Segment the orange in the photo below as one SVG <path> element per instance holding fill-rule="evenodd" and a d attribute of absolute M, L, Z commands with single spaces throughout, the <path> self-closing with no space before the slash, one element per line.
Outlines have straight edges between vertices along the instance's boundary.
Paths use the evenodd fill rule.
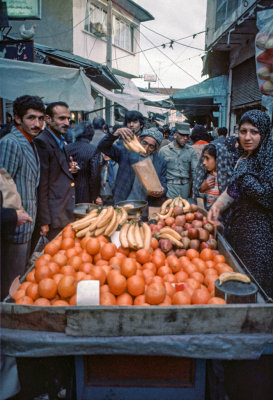
<path fill-rule="evenodd" d="M 117 249 L 117 252 L 122 254 L 126 256 L 127 258 L 130 252 L 130 250 L 128 249 L 126 249 L 121 246 L 120 245 Z"/>
<path fill-rule="evenodd" d="M 94 281 L 95 280 L 99 280 L 101 286 L 105 283 L 106 279 L 106 273 L 102 266 L 92 266 L 90 273 Z"/>
<path fill-rule="evenodd" d="M 137 306 L 141 305 L 145 305 L 146 301 L 145 303 L 145 296 L 143 293 L 142 295 L 136 296 L 134 300 L 134 305 Z"/>
<path fill-rule="evenodd" d="M 225 272 L 230 272 L 234 270 L 227 264 L 225 263 L 217 263 L 215 267 L 216 270 L 218 271 L 219 275 Z"/>
<path fill-rule="evenodd" d="M 53 256 L 52 261 L 56 262 L 58 264 L 62 267 L 62 266 L 66 265 L 67 261 L 67 258 L 65 254 L 62 254 L 59 252 Z"/>
<path fill-rule="evenodd" d="M 202 249 L 200 253 L 200 258 L 204 261 L 212 261 L 214 256 L 213 251 L 213 250 L 209 248 L 204 248 L 206 249 Z"/>
<path fill-rule="evenodd" d="M 166 290 L 166 295 L 170 296 L 171 298 L 175 292 L 175 287 L 169 282 L 164 282 L 164 283 Z"/>
<path fill-rule="evenodd" d="M 75 274 L 75 278 L 77 282 L 84 280 L 86 280 L 86 274 L 82 271 L 77 271 Z"/>
<path fill-rule="evenodd" d="M 124 306 L 133 305 L 133 300 L 131 295 L 125 292 L 118 296 L 117 295 L 116 301 L 116 305 Z"/>
<path fill-rule="evenodd" d="M 146 269 L 144 270 L 143 271 L 143 276 L 146 284 L 149 284 L 155 275 L 152 270 Z"/>
<path fill-rule="evenodd" d="M 87 253 L 91 255 L 95 255 L 99 253 L 101 246 L 101 244 L 98 238 L 93 237 L 89 237 L 85 244 L 85 249 Z M 82 245 L 82 241 L 81 244 L 81 246 L 84 248 Z"/>
<path fill-rule="evenodd" d="M 53 262 L 49 262 L 48 264 L 48 268 L 49 266 L 52 275 L 59 273 L 60 269 L 60 266 L 56 263 L 52 261 Z"/>
<path fill-rule="evenodd" d="M 111 259 L 115 254 L 117 250 L 117 248 L 115 244 L 109 242 L 104 244 L 103 244 L 101 248 L 101 255 L 102 259 L 107 260 L 107 261 Z M 87 246 L 88 246 L 89 242 L 88 241 Z M 88 247 L 87 247 L 87 251 L 88 251 Z"/>
<path fill-rule="evenodd" d="M 184 282 L 187 278 L 188 280 L 189 275 L 185 271 L 181 270 L 175 274 L 176 280 L 178 282 Z"/>
<path fill-rule="evenodd" d="M 81 238 L 80 245 L 82 249 L 86 249 L 86 245 L 87 241 L 88 241 L 92 238 L 90 237 L 86 236 L 88 237 L 84 237 L 82 240 Z"/>
<path fill-rule="evenodd" d="M 226 304 L 225 300 L 221 298 L 217 297 L 211 297 L 209 301 L 208 300 L 208 304 L 221 305 Z"/>
<path fill-rule="evenodd" d="M 137 296 L 143 294 L 145 289 L 145 281 L 143 277 L 135 275 L 133 275 L 127 279 L 127 289 L 130 295 Z"/>
<path fill-rule="evenodd" d="M 125 277 L 118 272 L 109 272 L 107 279 L 109 288 L 111 293 L 115 295 L 119 295 L 123 293 L 126 290 L 127 286 L 127 281 Z"/>
<path fill-rule="evenodd" d="M 147 249 L 141 248 L 143 249 L 139 249 L 136 253 L 136 261 L 140 263 L 140 264 L 144 264 L 149 262 L 151 257 L 149 251 Z"/>
<path fill-rule="evenodd" d="M 159 267 L 157 273 L 157 275 L 161 276 L 159 277 L 163 277 L 167 274 L 171 274 L 172 272 L 171 268 L 168 266 L 164 266 L 166 265 Z"/>
<path fill-rule="evenodd" d="M 114 295 L 112 293 L 108 292 L 103 292 L 105 293 L 101 293 L 100 298 L 100 305 L 116 305 L 116 299 Z"/>
<path fill-rule="evenodd" d="M 216 261 L 210 260 L 206 261 L 205 261 L 207 269 L 214 268 L 215 268 L 216 263 L 214 262 Z"/>
<path fill-rule="evenodd" d="M 184 267 L 184 271 L 190 275 L 192 273 L 197 271 L 198 269 L 196 265 L 190 262 L 189 264 Z"/>
<path fill-rule="evenodd" d="M 110 292 L 110 289 L 108 284 L 103 284 L 105 285 L 100 286 L 100 293 L 109 292 Z"/>
<path fill-rule="evenodd" d="M 44 249 L 44 253 L 47 254 L 48 254 L 52 256 L 56 254 L 60 248 L 60 244 L 59 241 L 55 240 L 53 240 L 53 241 L 47 244 Z"/>
<path fill-rule="evenodd" d="M 181 268 L 181 266 L 177 257 L 175 256 L 177 255 L 169 255 L 168 257 L 167 255 L 167 260 L 168 264 L 171 269 L 173 273 L 177 273 Z"/>
<path fill-rule="evenodd" d="M 74 267 L 75 271 L 78 271 L 82 263 L 82 260 L 80 256 L 76 255 L 68 259 L 67 264 L 68 265 L 70 265 Z"/>
<path fill-rule="evenodd" d="M 65 255 L 66 255 L 68 259 L 74 256 L 78 255 L 78 252 L 76 248 L 74 247 L 72 248 L 70 248 L 65 251 Z"/>
<path fill-rule="evenodd" d="M 208 290 L 208 289 L 205 288 L 195 289 L 192 295 L 191 300 L 192 304 L 207 304 L 211 296 Z"/>
<path fill-rule="evenodd" d="M 214 255 L 213 260 L 213 262 L 214 260 L 216 264 L 219 263 L 225 263 L 226 261 L 225 257 L 223 256 L 225 255 L 218 254 L 216 255 Z"/>
<path fill-rule="evenodd" d="M 44 297 L 48 299 L 52 299 L 56 296 L 57 292 L 57 284 L 54 279 L 50 278 L 46 278 L 42 280 L 41 280 L 38 285 L 38 289 L 40 297 Z"/>
<path fill-rule="evenodd" d="M 97 263 L 95 265 L 100 266 L 104 266 L 107 265 L 105 266 L 109 265 L 109 262 L 105 260 L 101 259 L 95 262 Z"/>
<path fill-rule="evenodd" d="M 157 269 L 155 265 L 156 264 L 151 263 L 153 262 L 149 262 L 144 264 L 143 263 L 142 270 L 148 269 L 152 270 L 155 275 L 157 270 Z"/>
<path fill-rule="evenodd" d="M 192 264 L 196 265 L 197 268 L 199 272 L 204 273 L 204 272 L 207 268 L 206 262 L 199 258 L 193 258 L 191 261 Z"/>
<path fill-rule="evenodd" d="M 24 282 L 20 285 L 19 290 L 26 290 L 26 288 L 32 283 L 28 281 L 26 281 Z"/>
<path fill-rule="evenodd" d="M 75 270 L 73 266 L 69 265 L 65 265 L 60 269 L 60 273 L 64 275 L 73 275 L 75 274 Z"/>
<path fill-rule="evenodd" d="M 201 273 L 197 271 L 193 272 L 189 275 L 189 277 L 194 279 L 200 282 L 201 283 L 205 282 L 204 281 L 204 275 Z"/>
<path fill-rule="evenodd" d="M 64 275 L 65 274 L 59 273 L 54 275 L 53 274 L 52 279 L 54 279 L 57 284 L 58 284 L 60 280 Z"/>
<path fill-rule="evenodd" d="M 164 300 L 162 300 L 164 301 L 160 303 L 159 306 L 167 306 L 172 305 L 172 298 L 170 296 L 166 295 Z"/>
<path fill-rule="evenodd" d="M 135 275 L 137 269 L 136 260 L 133 258 L 128 257 L 124 259 L 123 258 L 120 268 L 121 272 L 125 277 L 129 277 L 133 275 Z"/>
<path fill-rule="evenodd" d="M 188 278 L 185 282 L 186 282 L 186 286 L 194 290 L 197 289 L 201 288 L 200 287 L 200 282 L 192 278 Z"/>
<path fill-rule="evenodd" d="M 154 249 L 158 248 L 159 247 L 159 243 L 157 239 L 153 237 L 151 241 L 151 248 Z"/>
<path fill-rule="evenodd" d="M 76 292 L 77 283 L 75 278 L 76 277 L 67 275 L 60 279 L 60 280 L 57 287 L 58 291 L 58 294 L 63 298 L 68 298 L 74 295 Z"/>
<path fill-rule="evenodd" d="M 182 268 L 183 268 L 191 262 L 190 258 L 189 258 L 186 256 L 183 256 L 179 257 L 178 261 L 181 267 Z"/>
<path fill-rule="evenodd" d="M 171 272 L 170 274 L 166 274 L 163 278 L 164 281 L 167 282 L 176 283 L 176 279 L 175 274 L 174 276 Z"/>
<path fill-rule="evenodd" d="M 27 287 L 26 291 L 26 295 L 33 299 L 34 300 L 36 300 L 39 296 L 38 287 L 38 283 L 32 283 Z"/>
<path fill-rule="evenodd" d="M 13 296 L 12 296 L 15 301 L 16 301 L 20 298 L 26 295 L 26 293 L 25 289 L 20 289 L 16 291 Z M 32 283 L 30 282 L 29 282 L 30 284 Z"/>
<path fill-rule="evenodd" d="M 69 305 L 72 306 L 78 305 L 76 303 L 76 294 L 74 294 L 74 295 L 70 297 L 69 301 Z"/>
<path fill-rule="evenodd" d="M 36 268 L 35 273 L 35 278 L 37 282 L 40 282 L 42 279 L 49 278 L 53 275 L 52 274 L 50 267 L 47 265 L 41 265 L 41 266 Z"/>
<path fill-rule="evenodd" d="M 154 283 L 149 284 L 146 290 L 145 291 L 145 299 L 147 303 L 152 305 L 156 305 L 162 302 L 163 302 L 164 299 L 166 295 L 166 289 L 164 284 L 154 282 Z"/>
<path fill-rule="evenodd" d="M 74 245 L 75 243 L 73 238 L 69 237 L 68 238 L 64 238 L 61 243 L 61 248 L 62 250 L 66 250 L 70 248 L 74 247 Z"/>
<path fill-rule="evenodd" d="M 34 305 L 39 306 L 51 306 L 51 304 L 49 300 L 45 298 L 41 297 L 37 298 L 34 302 Z"/>
<path fill-rule="evenodd" d="M 172 297 L 172 304 L 175 305 L 190 305 L 191 303 L 191 296 L 184 290 L 185 291 L 181 291 L 175 292 L 173 296 Z"/>
<path fill-rule="evenodd" d="M 81 258 L 83 263 L 90 262 L 88 263 L 92 263 L 93 261 L 93 259 L 91 255 L 90 255 L 85 251 L 83 251 L 80 255 Z"/>
<path fill-rule="evenodd" d="M 199 252 L 197 250 L 193 249 L 189 249 L 187 250 L 186 251 L 186 256 L 190 259 L 196 258 L 199 257 Z"/>
<path fill-rule="evenodd" d="M 61 299 L 59 300 L 58 298 L 57 300 L 55 300 L 52 302 L 52 306 L 69 306 L 69 303 L 66 301 Z"/>
<path fill-rule="evenodd" d="M 17 301 L 16 299 L 16 304 L 25 305 L 33 305 L 33 299 L 28 296 L 22 296 L 24 297 L 20 297 Z"/>
<path fill-rule="evenodd" d="M 81 271 L 87 274 L 90 274 L 93 266 L 94 265 L 89 262 L 86 262 L 82 264 L 81 265 L 79 269 L 79 271 Z"/>
<path fill-rule="evenodd" d="M 161 267 L 161 266 L 165 265 L 165 255 L 161 250 L 157 249 L 156 250 L 153 254 L 151 259 L 152 263 L 154 263 L 157 268 Z"/>

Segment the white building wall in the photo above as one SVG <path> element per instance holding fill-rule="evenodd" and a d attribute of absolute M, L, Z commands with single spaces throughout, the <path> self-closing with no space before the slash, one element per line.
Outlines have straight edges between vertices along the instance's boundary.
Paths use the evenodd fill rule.
<path fill-rule="evenodd" d="M 106 65 L 106 38 L 100 38 L 89 32 L 84 29 L 86 6 L 86 0 L 73 0 L 73 24 L 74 28 L 73 43 L 73 52 L 74 54 L 91 60 Z M 139 76 L 139 54 L 134 54 L 126 51 L 112 44 L 112 67 L 128 74 Z M 134 53 L 138 52 L 139 34 L 139 24 L 130 16 L 123 11 L 121 15 L 113 2 L 113 14 L 120 15 L 128 21 L 132 23 L 137 27 L 134 30 Z M 107 6 L 107 1 L 96 1 L 96 4 L 101 4 Z"/>

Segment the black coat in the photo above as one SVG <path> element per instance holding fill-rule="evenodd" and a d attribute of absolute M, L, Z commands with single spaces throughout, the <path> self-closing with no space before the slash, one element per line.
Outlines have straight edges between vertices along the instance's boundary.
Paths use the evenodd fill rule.
<path fill-rule="evenodd" d="M 50 225 L 50 229 L 63 228 L 73 220 L 73 213 L 75 202 L 75 184 L 73 176 L 69 171 L 69 159 L 65 149 L 61 150 L 58 144 L 47 128 L 40 135 L 34 139 L 40 158 L 40 183 L 38 189 L 38 218 L 37 222 L 39 226 Z"/>
<path fill-rule="evenodd" d="M 90 202 L 95 201 L 98 194 L 97 181 L 95 177 L 91 176 L 92 163 L 92 159 L 96 151 L 96 146 L 89 143 L 88 139 L 82 138 L 73 143 L 69 144 L 65 147 L 68 155 L 73 157 L 73 161 L 77 162 L 80 168 L 78 172 L 74 177 L 76 185 L 76 203 L 86 203 Z"/>

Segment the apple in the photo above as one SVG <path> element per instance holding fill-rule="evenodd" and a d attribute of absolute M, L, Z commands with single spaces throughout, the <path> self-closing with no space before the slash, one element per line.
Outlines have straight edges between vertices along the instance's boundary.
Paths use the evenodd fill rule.
<path fill-rule="evenodd" d="M 199 240 L 203 241 L 201 242 L 206 242 L 209 238 L 209 233 L 206 229 L 202 228 L 198 228 L 199 236 Z"/>
<path fill-rule="evenodd" d="M 192 239 L 194 240 L 190 240 L 190 248 L 194 249 L 198 251 L 199 251 L 200 245 L 200 241 L 197 239 Z"/>
<path fill-rule="evenodd" d="M 210 244 L 207 242 L 202 242 L 200 246 L 201 249 L 207 248 L 211 248 Z"/>
<path fill-rule="evenodd" d="M 190 205 L 191 207 L 191 211 L 194 212 L 198 211 L 198 206 L 196 204 L 192 204 Z"/>
<path fill-rule="evenodd" d="M 212 249 L 215 250 L 217 249 L 217 241 L 214 239 L 210 239 L 206 242 L 209 243 Z"/>
<path fill-rule="evenodd" d="M 214 229 L 213 225 L 209 223 L 207 223 L 203 225 L 204 230 L 205 229 L 210 233 L 212 233 Z"/>
<path fill-rule="evenodd" d="M 175 220 L 175 224 L 177 225 L 184 226 L 186 222 L 186 216 L 184 215 L 179 215 L 177 216 L 176 216 Z"/>
<path fill-rule="evenodd" d="M 174 228 L 174 230 L 180 234 L 183 232 L 183 227 L 178 225 L 177 227 L 177 224 Z"/>
<path fill-rule="evenodd" d="M 187 222 L 192 222 L 195 218 L 194 213 L 187 213 L 185 216 Z"/>
<path fill-rule="evenodd" d="M 173 249 L 169 251 L 166 253 L 166 256 L 173 255 L 175 254 L 175 251 Z"/>
<path fill-rule="evenodd" d="M 171 241 L 168 239 L 160 239 L 159 242 L 159 248 L 165 253 L 170 252 L 168 251 L 172 250 L 172 246 L 173 248 Z"/>
<path fill-rule="evenodd" d="M 201 228 L 202 226 L 202 221 L 198 220 L 196 220 L 196 219 L 192 221 L 192 227 L 195 228 Z"/>
<path fill-rule="evenodd" d="M 185 230 L 181 232 L 181 236 L 184 237 L 188 237 L 188 230 Z"/>
<path fill-rule="evenodd" d="M 199 235 L 198 229 L 196 228 L 190 228 L 188 231 L 188 237 L 191 239 L 198 239 Z"/>
<path fill-rule="evenodd" d="M 167 217 L 165 220 L 165 224 L 169 226 L 171 226 L 175 221 L 176 220 L 172 217 Z"/>
<path fill-rule="evenodd" d="M 189 223 L 187 223 L 184 225 L 184 229 L 187 230 L 191 228 L 193 226 Z"/>
<path fill-rule="evenodd" d="M 198 211 L 194 213 L 194 219 L 197 220 L 203 221 L 203 214 Z"/>
<path fill-rule="evenodd" d="M 177 206 L 175 206 L 173 210 L 174 217 L 175 216 L 183 215 L 184 211 L 183 212 L 183 207 Z"/>
<path fill-rule="evenodd" d="M 188 249 L 190 245 L 191 240 L 187 237 L 182 237 L 182 238 L 181 240 L 184 246 L 184 249 Z"/>
<path fill-rule="evenodd" d="M 175 255 L 178 257 L 185 256 L 186 254 L 186 249 L 185 248 L 183 249 L 178 249 L 175 251 Z"/>

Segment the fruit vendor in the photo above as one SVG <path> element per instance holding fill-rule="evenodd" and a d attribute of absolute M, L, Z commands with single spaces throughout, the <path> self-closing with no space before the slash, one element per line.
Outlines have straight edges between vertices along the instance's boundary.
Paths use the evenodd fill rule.
<path fill-rule="evenodd" d="M 177 123 L 175 126 L 174 141 L 160 149 L 159 156 L 163 157 L 167 164 L 167 189 L 168 187 L 167 196 L 169 198 L 174 198 L 180 195 L 181 196 L 186 199 L 190 196 L 191 180 L 198 162 L 195 150 L 190 146 L 187 143 L 190 133 L 190 128 L 188 123 Z"/>
<path fill-rule="evenodd" d="M 162 198 L 166 192 L 166 163 L 164 159 L 158 155 L 157 151 L 163 138 L 162 133 L 156 128 L 144 129 L 140 135 L 140 142 L 146 151 L 146 156 L 150 157 L 157 173 L 159 179 L 163 188 L 161 192 L 153 192 L 148 198 L 144 187 L 137 177 L 133 169 L 132 165 L 143 159 L 143 155 L 128 150 L 123 146 L 117 146 L 114 142 L 120 137 L 124 140 L 132 139 L 133 135 L 132 131 L 128 128 L 121 128 L 116 130 L 113 134 L 106 134 L 105 136 L 98 145 L 98 151 L 102 152 L 118 163 L 119 167 L 113 191 L 114 202 L 130 199 L 137 200 L 148 200 L 150 205 L 154 205 L 156 198 Z"/>

